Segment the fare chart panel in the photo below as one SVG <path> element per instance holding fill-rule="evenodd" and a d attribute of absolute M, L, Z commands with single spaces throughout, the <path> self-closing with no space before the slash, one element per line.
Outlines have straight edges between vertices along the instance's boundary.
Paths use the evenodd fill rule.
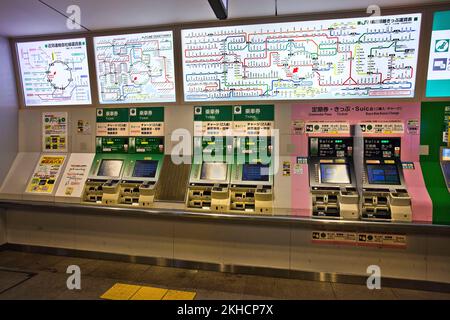
<path fill-rule="evenodd" d="M 414 93 L 421 18 L 421 14 L 354 18 L 346 19 L 208 28 L 182 30 L 184 85 L 185 101 L 264 100 L 379 98 L 413 97 Z"/>
<path fill-rule="evenodd" d="M 95 37 L 94 41 L 99 98 L 101 104 L 131 103 L 176 102 L 174 67 L 173 40 L 172 31 L 118 35 L 114 36 Z"/>
<path fill-rule="evenodd" d="M 91 104 L 91 96 L 88 63 L 85 38 L 77 39 L 51 40 L 45 41 L 17 43 L 17 50 L 24 97 L 26 106 L 57 105 L 78 105 Z"/>

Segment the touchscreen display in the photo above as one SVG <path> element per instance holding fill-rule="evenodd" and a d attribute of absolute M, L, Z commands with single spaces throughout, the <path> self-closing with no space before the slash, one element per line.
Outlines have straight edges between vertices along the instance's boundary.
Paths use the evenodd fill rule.
<path fill-rule="evenodd" d="M 150 178 L 154 178 L 156 174 L 158 164 L 158 160 L 136 160 L 133 173 L 133 177 Z"/>
<path fill-rule="evenodd" d="M 370 184 L 396 185 L 400 185 L 400 180 L 398 171 L 396 165 L 372 165 L 368 164 L 367 167 L 367 171 L 368 179 Z"/>
<path fill-rule="evenodd" d="M 340 184 L 347 184 L 351 183 L 349 171 L 347 164 L 320 164 L 320 179 L 321 183 Z"/>
<path fill-rule="evenodd" d="M 110 177 L 119 177 L 122 168 L 123 162 L 123 160 L 102 160 L 99 169 L 97 173 L 97 176 Z"/>
<path fill-rule="evenodd" d="M 245 164 L 243 165 L 242 176 L 242 181 L 269 181 L 269 165 L 267 164 Z"/>
<path fill-rule="evenodd" d="M 227 177 L 227 164 L 225 163 L 203 163 L 202 166 L 200 179 L 203 180 L 226 181 Z"/>

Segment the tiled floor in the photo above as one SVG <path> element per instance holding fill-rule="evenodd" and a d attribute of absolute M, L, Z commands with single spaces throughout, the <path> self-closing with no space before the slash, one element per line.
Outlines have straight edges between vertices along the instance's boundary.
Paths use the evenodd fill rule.
<path fill-rule="evenodd" d="M 379 290 L 368 290 L 365 286 L 333 283 L 308 281 L 221 273 L 205 271 L 162 267 L 116 262 L 25 253 L 12 251 L 0 251 L 0 299 L 99 299 L 102 294 L 118 282 L 179 290 L 196 291 L 196 299 L 227 299 L 231 300 L 254 299 L 446 299 L 450 300 L 450 294 L 413 290 L 386 288 Z M 67 277 L 66 270 L 69 265 L 78 265 L 81 270 L 81 290 L 68 290 L 66 285 Z M 28 279 L 29 274 L 16 271 L 30 272 L 36 275 Z"/>

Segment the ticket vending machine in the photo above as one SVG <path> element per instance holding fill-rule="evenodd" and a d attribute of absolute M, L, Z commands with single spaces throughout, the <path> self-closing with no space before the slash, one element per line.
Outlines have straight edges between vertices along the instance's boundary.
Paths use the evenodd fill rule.
<path fill-rule="evenodd" d="M 308 165 L 310 184 L 310 190 L 312 198 L 312 216 L 318 218 L 359 219 L 359 195 L 357 189 L 356 179 L 353 158 L 353 137 L 309 137 L 309 154 Z"/>
<path fill-rule="evenodd" d="M 231 134 L 232 118 L 232 106 L 194 106 L 194 127 L 193 150 L 193 158 L 185 202 L 188 209 L 199 211 L 207 211 L 224 212 L 228 211 L 230 206 L 229 187 L 231 172 L 231 164 L 230 158 L 233 154 L 233 138 Z"/>
<path fill-rule="evenodd" d="M 235 139 L 236 149 L 236 163 L 232 165 L 230 192 L 230 211 L 234 212 L 253 213 L 257 213 L 261 214 L 268 213 L 272 213 L 273 201 L 273 171 L 271 157 L 272 145 L 272 141 L 271 137 L 262 136 L 264 137 L 238 137 Z"/>
<path fill-rule="evenodd" d="M 228 211 L 230 206 L 229 191 L 229 186 L 231 171 L 231 166 L 224 162 L 203 162 L 200 164 L 192 164 L 187 195 L 186 204 L 187 207 L 193 209 L 217 211 L 223 212 Z"/>
<path fill-rule="evenodd" d="M 153 204 L 157 185 L 163 160 L 163 154 L 135 154 L 128 157 L 119 187 L 119 204 L 125 206 L 133 206 L 148 207 Z"/>
<path fill-rule="evenodd" d="M 91 167 L 88 178 L 86 181 L 82 197 L 82 202 L 93 204 L 110 205 L 115 205 L 119 204 L 120 194 L 120 182 L 125 171 L 126 165 L 130 160 L 128 153 L 129 145 L 129 138 L 125 137 L 96 137 L 96 154 Z"/>
<path fill-rule="evenodd" d="M 443 174 L 448 191 L 450 192 L 450 147 L 441 147 L 440 150 L 440 162 Z"/>
<path fill-rule="evenodd" d="M 233 161 L 231 177 L 230 192 L 230 212 L 236 213 L 257 214 L 269 214 L 273 212 L 273 186 L 274 162 L 272 157 L 274 144 L 277 143 L 274 134 L 274 118 L 275 114 L 273 105 L 238 105 L 233 107 L 233 134 L 234 138 L 233 149 Z"/>
<path fill-rule="evenodd" d="M 401 138 L 381 137 L 366 137 L 363 142 L 364 146 L 363 171 L 362 179 L 363 184 L 362 189 L 362 208 L 361 215 L 363 219 L 378 220 L 401 221 L 412 221 L 411 199 L 408 193 L 404 179 L 402 165 L 400 160 L 401 150 Z"/>

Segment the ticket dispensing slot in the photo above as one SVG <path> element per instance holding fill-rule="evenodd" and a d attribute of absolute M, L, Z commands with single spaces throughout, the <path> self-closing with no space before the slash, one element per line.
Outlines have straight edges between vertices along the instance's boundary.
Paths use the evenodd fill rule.
<path fill-rule="evenodd" d="M 91 169 L 91 173 L 86 182 L 83 194 L 83 202 L 91 203 L 95 204 L 112 205 L 118 204 L 119 198 L 119 183 L 122 176 L 124 165 L 124 159 L 105 158 L 97 156 L 94 160 L 94 163 Z"/>
<path fill-rule="evenodd" d="M 310 181 L 310 190 L 312 198 L 313 217 L 322 218 L 326 218 L 359 219 L 359 195 L 356 188 L 356 181 L 353 160 L 353 138 L 349 137 L 336 138 L 332 137 L 309 137 L 309 158 L 308 162 Z"/>
<path fill-rule="evenodd" d="M 362 219 L 379 220 L 406 221 L 411 221 L 412 217 L 411 204 L 411 199 L 407 191 L 403 176 L 402 166 L 400 160 L 400 153 L 401 143 L 400 138 L 364 138 L 364 165 L 363 174 L 362 209 Z"/>
<path fill-rule="evenodd" d="M 440 152 L 440 162 L 443 174 L 446 184 L 448 190 L 450 193 L 450 147 L 441 147 Z"/>
<path fill-rule="evenodd" d="M 245 164 L 238 164 L 233 166 L 230 193 L 230 210 L 232 211 L 250 213 L 271 213 L 273 205 L 273 176 L 270 172 L 270 164 L 252 163 L 247 163 Z"/>
<path fill-rule="evenodd" d="M 199 210 L 207 210 L 224 212 L 229 210 L 230 204 L 229 191 L 230 169 L 228 164 L 220 162 L 204 162 L 201 164 L 192 164 L 188 190 L 186 198 L 186 207 Z"/>
<path fill-rule="evenodd" d="M 149 160 L 137 159 L 139 160 L 132 160 L 128 162 L 123 179 L 120 184 L 120 195 L 119 202 L 121 205 L 125 205 L 147 207 L 152 205 L 154 201 L 155 190 L 158 180 L 160 168 L 162 160 L 153 159 Z"/>

